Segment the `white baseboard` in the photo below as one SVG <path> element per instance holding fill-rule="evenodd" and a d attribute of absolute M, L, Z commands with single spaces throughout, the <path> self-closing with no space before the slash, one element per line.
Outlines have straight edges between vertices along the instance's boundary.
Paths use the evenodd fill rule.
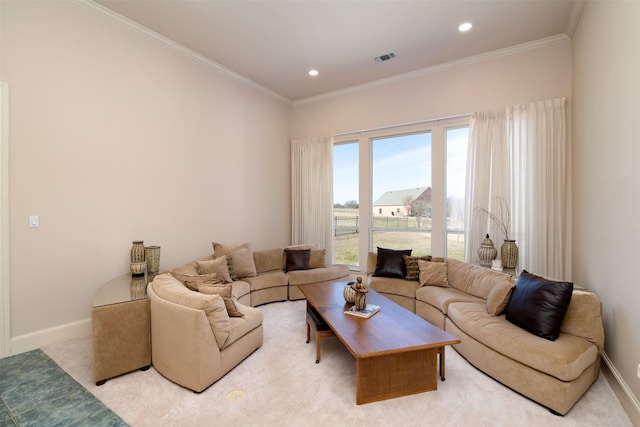
<path fill-rule="evenodd" d="M 85 319 L 31 333 L 18 336 L 11 338 L 11 355 L 17 354 L 36 349 L 46 345 L 64 341 L 81 336 L 87 335 L 91 333 L 91 318 Z"/>
<path fill-rule="evenodd" d="M 611 375 L 618 385 L 620 390 L 626 398 L 626 402 L 622 401 L 621 396 L 618 396 L 623 406 L 634 423 L 635 426 L 636 420 L 640 420 L 640 403 L 625 381 L 622 377 L 612 361 L 604 351 L 602 354 L 602 359 L 607 367 Z M 630 413 L 631 411 L 635 411 L 634 413 Z"/>

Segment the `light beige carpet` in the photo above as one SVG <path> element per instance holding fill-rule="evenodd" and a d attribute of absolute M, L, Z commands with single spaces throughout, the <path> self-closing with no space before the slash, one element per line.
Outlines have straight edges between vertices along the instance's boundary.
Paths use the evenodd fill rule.
<path fill-rule="evenodd" d="M 421 394 L 362 405 L 355 405 L 355 360 L 336 338 L 324 339 L 321 364 L 315 364 L 315 341 L 305 345 L 305 301 L 268 304 L 260 307 L 264 314 L 264 345 L 228 374 L 200 395 L 169 382 L 152 368 L 145 372 L 137 371 L 108 381 L 102 387 L 95 386 L 92 375 L 92 345 L 90 336 L 44 347 L 44 351 L 100 400 L 132 426 L 324 426 L 328 425 L 411 426 L 633 426 L 602 373 L 598 380 L 566 416 L 562 417 L 551 414 L 547 409 L 519 395 L 478 371 L 452 349 L 448 349 L 446 355 L 446 381 L 438 383 L 438 390 Z"/>

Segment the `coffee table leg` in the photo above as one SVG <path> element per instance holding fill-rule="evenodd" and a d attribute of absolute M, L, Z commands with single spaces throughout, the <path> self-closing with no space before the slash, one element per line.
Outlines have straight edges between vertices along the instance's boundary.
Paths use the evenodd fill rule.
<path fill-rule="evenodd" d="M 439 365 L 440 377 L 441 381 L 445 381 L 445 347 L 443 346 L 438 349 L 439 359 Z"/>

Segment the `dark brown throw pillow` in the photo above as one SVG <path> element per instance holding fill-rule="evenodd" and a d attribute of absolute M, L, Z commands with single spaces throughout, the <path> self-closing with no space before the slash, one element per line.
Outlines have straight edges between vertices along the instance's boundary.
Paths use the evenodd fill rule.
<path fill-rule="evenodd" d="M 406 274 L 405 280 L 412 280 L 416 281 L 419 280 L 420 268 L 419 270 L 418 260 L 431 261 L 432 257 L 430 255 L 422 256 L 408 256 L 403 256 L 405 262 Z"/>
<path fill-rule="evenodd" d="M 412 249 L 404 250 L 394 250 L 385 248 L 377 247 L 377 253 L 376 268 L 373 276 L 405 279 L 406 275 L 406 267 L 404 259 L 405 255 L 410 256 L 412 252 Z"/>
<path fill-rule="evenodd" d="M 573 290 L 573 283 L 553 281 L 534 275 L 523 270 L 517 281 L 506 309 L 506 319 L 516 325 L 539 337 L 554 341 L 559 337 L 561 325 L 570 302 Z"/>
<path fill-rule="evenodd" d="M 239 280 L 239 278 L 235 271 L 234 267 L 233 256 L 230 255 L 226 255 L 227 263 L 227 267 L 231 281 L 235 281 Z"/>
<path fill-rule="evenodd" d="M 285 271 L 300 270 L 309 270 L 310 249 L 285 249 L 286 259 L 286 264 Z"/>

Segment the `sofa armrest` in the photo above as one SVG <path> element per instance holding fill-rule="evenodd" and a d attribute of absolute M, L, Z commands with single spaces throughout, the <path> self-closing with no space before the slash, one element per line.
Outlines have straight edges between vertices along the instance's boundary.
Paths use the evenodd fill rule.
<path fill-rule="evenodd" d="M 599 352 L 604 351 L 604 343 L 605 339 L 602 315 L 602 304 L 598 297 L 595 293 L 579 290 L 573 290 L 572 297 L 561 327 L 561 332 L 584 338 L 598 347 Z"/>
<path fill-rule="evenodd" d="M 222 375 L 220 363 L 220 353 L 209 322 L 204 311 L 187 307 L 162 299 L 153 291 L 153 287 L 149 286 L 147 290 L 151 306 L 152 362 L 156 370 L 172 381 L 197 392 L 202 391 Z"/>
<path fill-rule="evenodd" d="M 377 253 L 375 252 L 369 252 L 367 258 L 366 275 L 369 276 L 373 275 L 373 273 L 375 273 L 377 261 Z"/>

